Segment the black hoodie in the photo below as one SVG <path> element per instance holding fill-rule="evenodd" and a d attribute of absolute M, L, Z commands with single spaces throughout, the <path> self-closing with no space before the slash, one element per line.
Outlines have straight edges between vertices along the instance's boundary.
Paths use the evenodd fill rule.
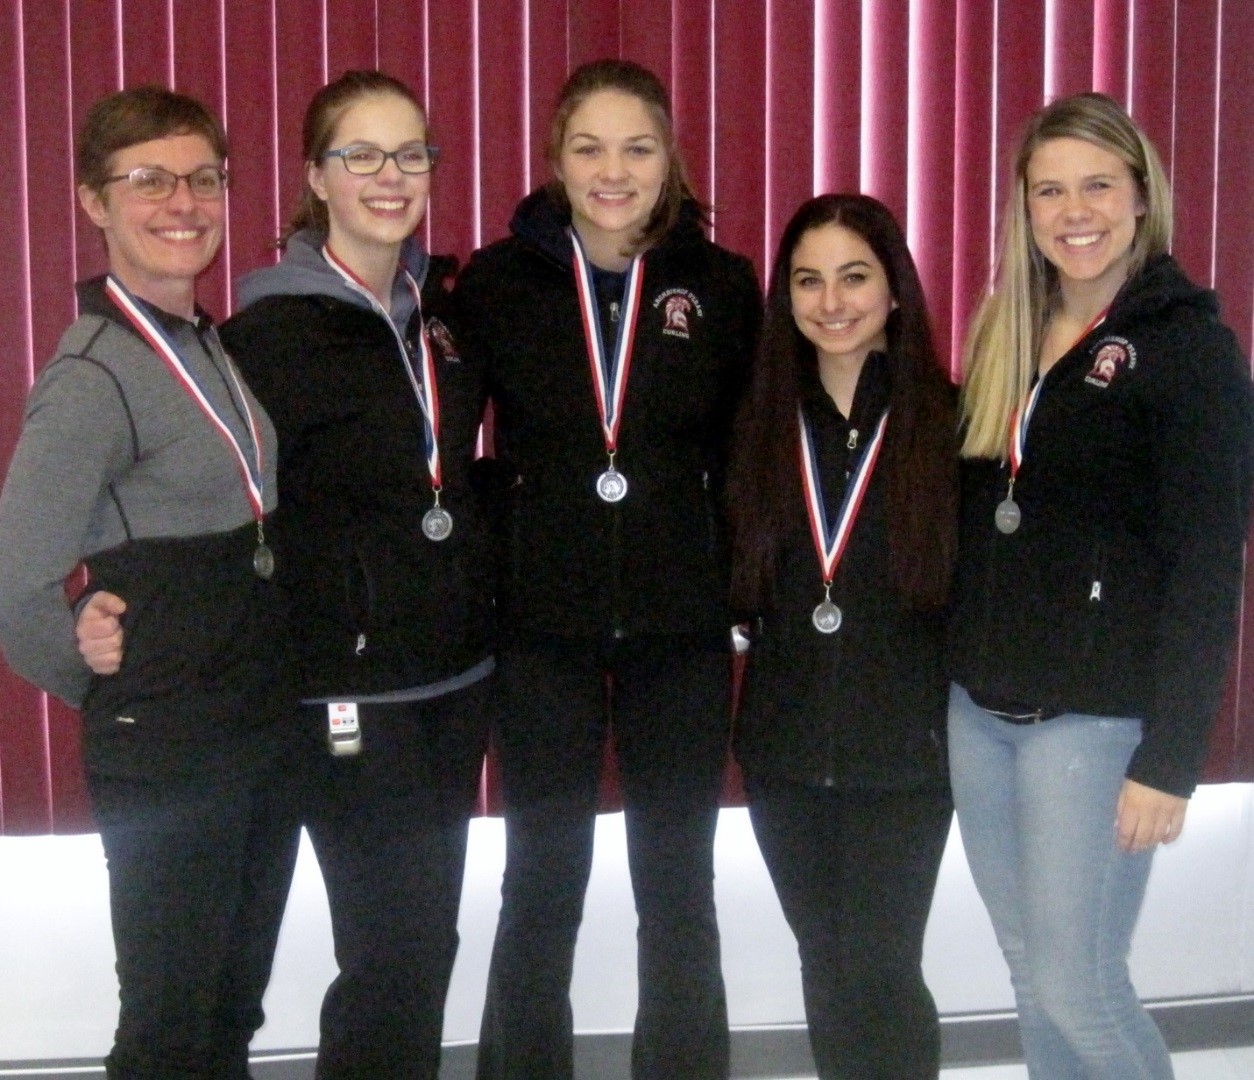
<path fill-rule="evenodd" d="M 1169 256 L 1156 259 L 1121 289 L 1105 320 L 1049 369 L 1028 430 L 1025 455 L 1013 492 L 1023 516 L 1019 530 L 1004 536 L 994 525 L 995 508 L 1006 497 L 1009 472 L 1006 463 L 981 459 L 964 461 L 962 527 L 950 653 L 953 678 L 986 707 L 1016 706 L 1144 719 L 1144 737 L 1128 768 L 1129 779 L 1186 797 L 1199 779 L 1233 641 L 1251 487 L 1254 422 L 1249 370 L 1232 333 L 1219 322 L 1215 294 L 1192 285 Z"/>
<path fill-rule="evenodd" d="M 433 543 L 421 532 L 421 520 L 434 501 L 425 455 L 422 416 L 392 330 L 321 256 L 322 238 L 307 231 L 290 238 L 281 264 L 249 275 L 240 285 L 245 307 L 221 327 L 223 340 L 274 421 L 279 443 L 279 508 L 268 528 L 280 559 L 275 579 L 289 595 L 305 699 L 423 696 L 480 677 L 490 668 L 490 569 L 487 536 L 470 477 L 483 391 L 476 365 L 462 357 L 446 327 L 448 298 L 442 280 L 452 269 L 447 260 L 427 272 L 427 257 L 408 243 L 401 258 L 422 288 L 421 313 L 398 280 L 392 306 L 412 356 L 425 318 L 439 393 L 443 487 L 441 502 L 455 522 L 449 538 Z"/>
<path fill-rule="evenodd" d="M 732 416 L 749 367 L 761 314 L 761 295 L 750 262 L 707 241 L 693 206 L 686 206 L 679 222 L 645 257 L 644 280 L 616 461 L 630 488 L 622 503 L 606 504 L 593 488 L 608 462 L 594 395 L 573 271 L 569 213 L 540 190 L 520 203 L 511 225 L 513 235 L 475 253 L 453 291 L 459 338 L 468 357 L 482 365 L 495 409 L 496 450 L 502 479 L 498 508 L 501 631 L 603 639 L 642 634 L 680 634 L 725 643 L 731 620 L 727 600 L 728 556 L 721 501 Z M 609 295 L 600 287 L 603 320 L 609 318 Z"/>

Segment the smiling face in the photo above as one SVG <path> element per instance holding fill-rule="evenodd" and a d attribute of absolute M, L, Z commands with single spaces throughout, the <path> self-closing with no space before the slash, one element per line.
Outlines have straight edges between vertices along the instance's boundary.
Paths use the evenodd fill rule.
<path fill-rule="evenodd" d="M 329 221 L 328 240 L 330 247 L 351 266 L 376 262 L 381 254 L 394 260 L 402 242 L 414 233 L 426 210 L 430 187 L 430 174 L 403 174 L 392 159 L 386 160 L 381 171 L 369 177 L 351 174 L 340 159 L 330 158 L 307 165 L 307 179 L 315 195 L 326 203 Z M 339 149 L 352 145 L 375 147 L 390 152 L 412 144 L 425 143 L 427 126 L 420 111 L 412 102 L 396 94 L 380 93 L 363 97 L 347 108 L 336 125 L 330 149 Z"/>
<path fill-rule="evenodd" d="M 1032 154 L 1026 169 L 1026 199 L 1033 239 L 1041 254 L 1056 268 L 1062 291 L 1081 290 L 1108 304 L 1128 276 L 1129 259 L 1139 219 L 1145 212 L 1145 205 L 1129 166 L 1117 155 L 1085 140 L 1063 136 L 1043 142 Z"/>
<path fill-rule="evenodd" d="M 793 317 L 799 330 L 814 345 L 820 361 L 858 369 L 870 351 L 886 347 L 886 322 L 895 305 L 886 271 L 868 243 L 858 233 L 838 224 L 827 224 L 805 231 L 793 251 L 790 266 L 790 295 Z"/>
<path fill-rule="evenodd" d="M 669 166 L 662 131 L 642 99 L 619 90 L 603 90 L 590 94 L 571 115 L 564 132 L 556 172 L 565 189 L 572 211 L 572 223 L 592 262 L 606 269 L 623 269 L 630 260 L 623 252 L 630 250 L 647 225 L 659 199 Z"/>
<path fill-rule="evenodd" d="M 136 196 L 127 180 L 115 180 L 96 191 L 84 184 L 77 190 L 82 207 L 104 234 L 111 272 L 136 296 L 176 315 L 191 316 L 196 278 L 213 260 L 222 240 L 225 218 L 225 198 L 204 200 L 194 197 L 185 181 L 180 181 L 168 199 L 153 201 Z M 201 134 L 181 134 L 131 145 L 111 155 L 108 176 L 124 176 L 139 167 L 156 167 L 181 176 L 207 166 L 223 165 L 207 139 Z"/>

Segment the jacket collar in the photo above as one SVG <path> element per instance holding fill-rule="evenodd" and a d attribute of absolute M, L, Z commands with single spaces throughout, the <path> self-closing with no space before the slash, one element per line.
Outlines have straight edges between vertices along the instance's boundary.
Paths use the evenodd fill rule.
<path fill-rule="evenodd" d="M 107 274 L 75 284 L 80 313 L 95 315 L 115 323 L 132 334 L 139 336 L 131 322 L 109 297 L 105 289 Z M 194 319 L 189 320 L 165 310 L 139 297 L 134 297 L 144 310 L 172 337 L 187 329 L 199 335 L 213 327 L 213 319 L 204 309 L 196 304 Z"/>
<path fill-rule="evenodd" d="M 537 188 L 518 204 L 510 223 L 511 233 L 532 248 L 564 268 L 570 268 L 573 263 L 573 246 L 568 232 L 571 222 L 570 210 L 555 199 L 549 187 Z M 698 243 L 704 239 L 699 206 L 688 199 L 682 206 L 677 224 L 650 252 L 663 252 L 688 244 Z"/>

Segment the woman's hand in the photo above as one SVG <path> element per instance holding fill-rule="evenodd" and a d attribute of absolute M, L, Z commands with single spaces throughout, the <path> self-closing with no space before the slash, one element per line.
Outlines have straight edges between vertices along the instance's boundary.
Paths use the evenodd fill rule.
<path fill-rule="evenodd" d="M 96 675 L 110 675 L 118 672 L 123 656 L 123 632 L 119 618 L 126 609 L 126 603 L 119 597 L 106 591 L 98 591 L 91 596 L 80 612 L 76 624 L 76 634 L 80 655 Z"/>
<path fill-rule="evenodd" d="M 1168 843 L 1178 838 L 1182 830 L 1188 805 L 1187 799 L 1166 793 L 1125 778 L 1118 800 L 1116 812 L 1116 828 L 1119 847 L 1126 852 L 1138 852 L 1151 848 L 1159 843 Z"/>

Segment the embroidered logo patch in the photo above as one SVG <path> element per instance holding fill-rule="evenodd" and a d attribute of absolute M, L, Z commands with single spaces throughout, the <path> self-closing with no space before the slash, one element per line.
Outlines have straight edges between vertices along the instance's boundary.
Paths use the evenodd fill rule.
<path fill-rule="evenodd" d="M 1108 337 L 1096 343 L 1093 366 L 1085 378 L 1085 382 L 1102 389 L 1106 389 L 1124 367 L 1130 370 L 1136 366 L 1136 354 L 1134 346 L 1126 339 L 1121 337 Z"/>
<path fill-rule="evenodd" d="M 425 324 L 429 339 L 434 347 L 445 362 L 456 363 L 461 361 L 450 331 L 441 320 L 433 316 L 426 320 Z"/>
<path fill-rule="evenodd" d="M 703 318 L 703 311 L 697 297 L 687 289 L 673 288 L 662 291 L 652 302 L 653 309 L 660 311 L 663 317 L 663 335 L 689 340 L 693 318 Z"/>

